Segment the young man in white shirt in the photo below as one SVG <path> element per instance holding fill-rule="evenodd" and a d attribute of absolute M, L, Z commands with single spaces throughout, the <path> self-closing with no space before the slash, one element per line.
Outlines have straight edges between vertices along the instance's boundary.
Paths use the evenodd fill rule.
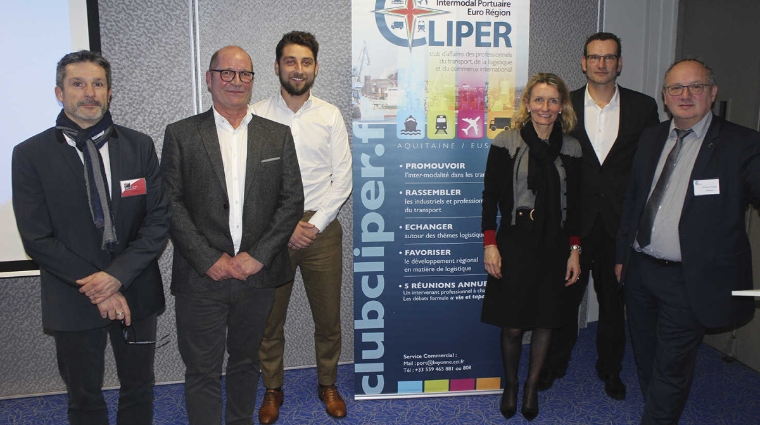
<path fill-rule="evenodd" d="M 294 31 L 284 35 L 277 46 L 274 69 L 281 82 L 281 92 L 250 107 L 254 114 L 290 126 L 295 142 L 304 191 L 304 214 L 294 231 L 288 245 L 293 269 L 300 268 L 315 325 L 315 342 L 319 398 L 325 402 L 327 414 L 340 419 L 346 416 L 346 406 L 335 385 L 341 346 L 340 300 L 342 277 L 342 228 L 336 217 L 352 190 L 352 160 L 345 123 L 338 108 L 312 95 L 311 89 L 319 69 L 317 58 L 319 46 L 314 36 L 307 32 Z M 294 281 L 276 289 L 274 306 L 268 320 L 260 351 L 264 385 L 267 389 L 259 414 L 260 424 L 275 423 L 279 417 L 279 409 L 283 402 L 283 379 L 284 325 Z"/>

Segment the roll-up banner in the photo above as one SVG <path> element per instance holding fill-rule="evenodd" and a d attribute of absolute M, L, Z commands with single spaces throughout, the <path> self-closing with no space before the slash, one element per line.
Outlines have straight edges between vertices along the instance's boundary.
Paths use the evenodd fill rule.
<path fill-rule="evenodd" d="M 354 255 L 355 393 L 357 399 L 492 393 L 500 388 L 502 374 L 498 328 L 479 322 L 486 281 L 480 224 L 483 175 L 490 143 L 497 133 L 510 128 L 527 79 L 529 38 L 529 1 L 439 0 L 353 0 L 352 7 L 352 83 L 354 179 Z"/>

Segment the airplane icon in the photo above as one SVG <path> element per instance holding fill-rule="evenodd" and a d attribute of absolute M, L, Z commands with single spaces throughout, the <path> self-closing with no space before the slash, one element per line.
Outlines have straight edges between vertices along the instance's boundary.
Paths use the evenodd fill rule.
<path fill-rule="evenodd" d="M 466 128 L 463 128 L 462 130 L 468 137 L 469 135 L 469 131 L 474 128 L 476 137 L 479 133 L 479 126 L 480 128 L 479 122 L 480 116 L 478 116 L 474 118 L 464 118 L 464 117 L 461 119 L 470 125 Z"/>

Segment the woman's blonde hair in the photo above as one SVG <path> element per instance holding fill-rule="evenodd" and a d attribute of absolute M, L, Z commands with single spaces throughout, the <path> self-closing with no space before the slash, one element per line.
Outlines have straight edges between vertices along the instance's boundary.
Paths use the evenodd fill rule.
<path fill-rule="evenodd" d="M 524 91 L 522 100 L 519 105 L 517 117 L 514 124 L 514 128 L 520 129 L 532 120 L 526 105 L 530 100 L 532 89 L 538 84 L 542 83 L 556 88 L 559 93 L 562 106 L 558 119 L 563 133 L 568 133 L 574 128 L 577 121 L 576 115 L 574 111 L 567 86 L 563 80 L 555 74 L 551 73 L 537 73 L 530 78 L 527 83 Z"/>

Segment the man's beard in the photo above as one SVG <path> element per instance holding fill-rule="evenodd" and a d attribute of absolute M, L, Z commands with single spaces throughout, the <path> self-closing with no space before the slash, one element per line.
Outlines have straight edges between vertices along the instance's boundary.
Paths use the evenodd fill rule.
<path fill-rule="evenodd" d="M 73 116 L 81 120 L 95 124 L 101 120 L 107 111 L 109 106 L 108 100 L 104 105 L 101 101 L 94 100 L 90 101 L 81 101 L 77 102 L 75 110 L 66 110 L 66 107 L 64 105 L 64 109 L 69 116 Z M 99 111 L 95 112 L 96 116 L 90 116 L 82 111 L 81 113 L 79 108 L 83 106 L 99 106 Z"/>
<path fill-rule="evenodd" d="M 289 95 L 294 96 L 299 96 L 304 94 L 310 90 L 314 83 L 313 79 L 310 81 L 304 78 L 304 85 L 300 89 L 296 87 L 291 83 L 289 78 L 283 78 L 281 75 L 279 78 L 282 86 Z"/>

